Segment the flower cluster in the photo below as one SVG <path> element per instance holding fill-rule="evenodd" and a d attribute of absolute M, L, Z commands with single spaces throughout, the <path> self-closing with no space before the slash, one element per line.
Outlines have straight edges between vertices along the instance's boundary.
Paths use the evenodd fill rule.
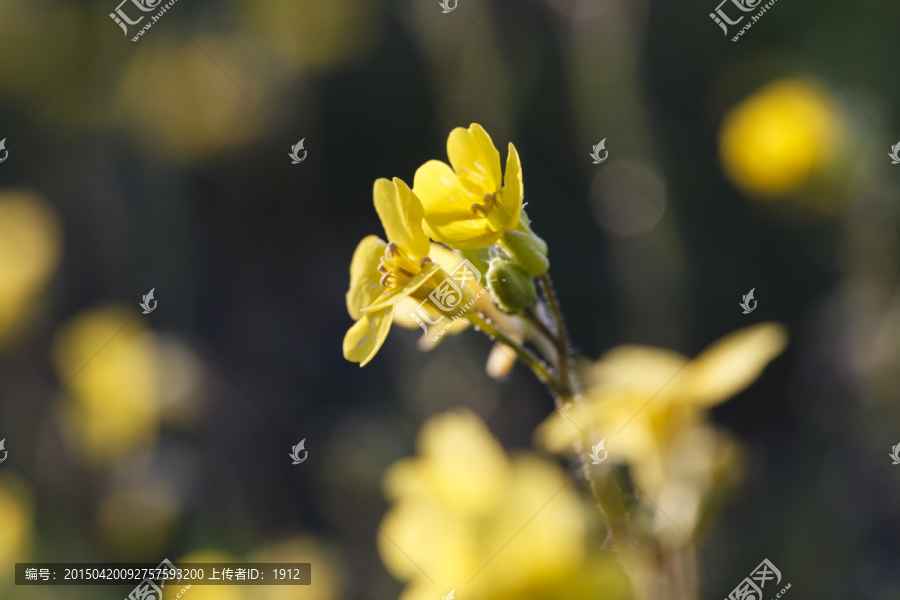
<path fill-rule="evenodd" d="M 362 240 L 353 257 L 347 307 L 355 322 L 344 339 L 344 357 L 365 365 L 382 345 L 392 323 L 426 330 L 419 347 L 431 348 L 459 322 L 469 322 L 497 341 L 487 371 L 496 378 L 506 374 L 518 358 L 551 390 L 559 409 L 535 431 L 536 444 L 551 452 L 576 456 L 602 513 L 605 532 L 593 537 L 579 496 L 557 464 L 530 454 L 507 455 L 476 415 L 460 410 L 429 418 L 420 431 L 417 456 L 394 463 L 384 475 L 385 494 L 392 504 L 380 527 L 379 548 L 388 571 L 407 584 L 400 600 L 426 598 L 454 589 L 474 600 L 612 598 L 692 600 L 699 597 L 693 536 L 701 532 L 739 477 L 741 462 L 740 444 L 708 421 L 707 410 L 747 388 L 785 347 L 787 338 L 779 324 L 763 323 L 731 333 L 693 359 L 667 349 L 620 345 L 595 363 L 574 362 L 562 311 L 550 278 L 547 244 L 534 233 L 523 209 L 523 178 L 518 152 L 510 143 L 503 174 L 499 154 L 485 130 L 474 123 L 469 129 L 454 129 L 448 140 L 449 165 L 432 159 L 417 170 L 412 190 L 400 179 L 376 181 L 373 200 L 389 241 L 370 236 Z M 587 542 L 608 537 L 615 555 Z"/>
<path fill-rule="evenodd" d="M 350 271 L 350 288 L 346 296 L 348 312 L 356 322 L 345 335 L 343 346 L 345 359 L 365 365 L 376 355 L 396 317 L 399 325 L 415 327 L 425 321 L 434 325 L 444 317 L 452 320 L 492 310 L 480 300 L 478 282 L 466 281 L 451 294 L 452 303 L 440 301 L 448 292 L 441 286 L 464 257 L 447 249 L 462 251 L 487 274 L 486 282 L 496 305 L 511 313 L 534 301 L 534 284 L 530 278 L 544 274 L 549 266 L 546 244 L 534 234 L 523 208 L 524 187 L 519 156 L 513 144 L 509 145 L 505 174 L 501 176 L 500 155 L 486 131 L 476 123 L 467 129 L 457 128 L 449 136 L 447 147 L 450 164 L 431 159 L 417 170 L 412 189 L 400 178 L 376 180 L 374 187 L 374 204 L 388 239 L 387 243 L 374 235 L 363 238 L 353 255 Z M 444 334 L 439 330 L 425 333 L 434 342 Z M 515 325 L 506 332 L 514 335 Z"/>

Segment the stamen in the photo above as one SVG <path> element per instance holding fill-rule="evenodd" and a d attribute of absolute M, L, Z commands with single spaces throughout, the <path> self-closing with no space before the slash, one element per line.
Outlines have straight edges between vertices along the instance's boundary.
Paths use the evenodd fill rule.
<path fill-rule="evenodd" d="M 401 254 L 399 248 L 395 242 L 391 242 L 387 245 L 385 253 L 387 257 L 395 258 Z"/>
<path fill-rule="evenodd" d="M 392 273 L 388 272 L 383 275 L 380 280 L 380 284 L 384 287 L 390 287 L 390 283 L 394 276 Z"/>
<path fill-rule="evenodd" d="M 488 210 L 484 206 L 476 204 L 471 205 L 471 210 L 475 213 L 485 217 L 488 215 Z"/>
<path fill-rule="evenodd" d="M 384 264 L 385 263 L 380 263 L 377 268 L 380 273 L 385 274 L 389 272 L 387 268 Z"/>
<path fill-rule="evenodd" d="M 431 257 L 427 256 L 426 256 L 422 258 L 420 262 L 420 266 L 424 268 L 426 265 L 430 265 L 433 261 Z"/>

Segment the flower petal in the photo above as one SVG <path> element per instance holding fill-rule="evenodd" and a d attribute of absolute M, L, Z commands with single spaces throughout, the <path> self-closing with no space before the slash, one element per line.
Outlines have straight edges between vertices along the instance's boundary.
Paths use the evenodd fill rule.
<path fill-rule="evenodd" d="M 763 323 L 739 330 L 719 340 L 705 350 L 685 368 L 678 379 L 683 379 L 680 384 L 688 401 L 695 405 L 713 406 L 735 395 L 747 387 L 760 376 L 766 365 L 783 351 L 787 344 L 788 338 L 780 326 L 773 323 Z"/>
<path fill-rule="evenodd" d="M 514 229 L 518 223 L 524 195 L 524 187 L 520 159 L 514 144 L 510 143 L 508 149 L 508 154 L 504 179 L 504 188 L 501 192 L 500 197 L 500 201 L 504 208 L 514 216 L 509 223 L 504 226 L 508 229 Z"/>
<path fill-rule="evenodd" d="M 457 128 L 453 130 L 448 138 L 447 147 L 448 157 L 453 168 L 460 179 L 463 186 L 472 193 L 481 196 L 499 191 L 501 186 L 500 156 L 489 135 L 479 124 L 473 123 L 469 129 Z"/>
<path fill-rule="evenodd" d="M 676 352 L 660 348 L 636 345 L 622 345 L 609 350 L 591 369 L 588 376 L 588 385 L 604 392 L 625 393 L 640 397 L 645 402 L 659 393 L 665 388 L 664 397 L 674 391 L 673 380 L 678 373 L 685 369 L 689 361 L 688 357 Z"/>
<path fill-rule="evenodd" d="M 483 195 L 474 194 L 465 189 L 459 178 L 448 165 L 440 161 L 432 160 L 421 166 L 416 172 L 413 191 L 421 200 L 425 214 L 425 230 L 432 239 L 455 248 L 465 249 L 489 247 L 499 238 L 500 233 L 493 230 L 487 220 L 472 211 L 472 205 L 483 203 Z"/>
<path fill-rule="evenodd" d="M 411 314 L 415 312 L 420 301 L 411 297 L 407 297 L 397 303 L 394 318 L 394 324 L 407 329 L 421 329 L 420 325 L 412 318 Z"/>
<path fill-rule="evenodd" d="M 397 177 L 392 181 L 382 178 L 375 181 L 373 192 L 375 207 L 386 233 L 388 240 L 396 243 L 405 254 L 417 263 L 427 255 L 430 242 L 422 227 L 424 212 L 420 201 L 404 182 Z"/>
<path fill-rule="evenodd" d="M 381 293 L 383 289 L 379 282 L 381 275 L 377 269 L 381 258 L 384 254 L 387 244 L 376 236 L 370 235 L 361 241 L 354 252 L 350 268 L 350 287 L 346 295 L 346 301 L 348 312 L 354 320 L 360 319 L 362 315 L 361 310 L 371 304 Z"/>
<path fill-rule="evenodd" d="M 429 278 L 440 270 L 440 266 L 436 262 L 431 262 L 418 274 L 402 286 L 384 291 L 374 302 L 361 312 L 367 313 L 377 311 L 386 307 L 395 305 L 405 298 L 409 296 L 425 283 Z"/>
<path fill-rule="evenodd" d="M 343 353 L 345 358 L 352 362 L 359 362 L 361 367 L 366 365 L 375 355 L 385 340 L 390 329 L 393 317 L 393 306 L 378 311 L 365 314 L 348 330 L 343 341 Z"/>
<path fill-rule="evenodd" d="M 454 209 L 467 211 L 471 215 L 471 206 L 482 201 L 484 196 L 466 190 L 459 178 L 450 166 L 443 162 L 436 160 L 430 160 L 417 169 L 414 179 L 413 193 L 420 199 L 427 219 L 427 214 L 441 209 L 446 210 Z"/>

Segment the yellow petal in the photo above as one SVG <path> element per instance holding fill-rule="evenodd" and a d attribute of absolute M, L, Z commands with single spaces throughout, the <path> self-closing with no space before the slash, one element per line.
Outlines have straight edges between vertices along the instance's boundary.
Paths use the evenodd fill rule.
<path fill-rule="evenodd" d="M 405 254 L 417 263 L 427 255 L 430 242 L 422 227 L 424 212 L 420 201 L 404 182 L 396 177 L 392 182 L 382 178 L 375 181 L 373 193 L 375 207 L 386 233 L 388 240 L 396 243 Z"/>
<path fill-rule="evenodd" d="M 414 179 L 413 193 L 418 197 L 421 202 L 426 215 L 437 210 L 442 207 L 446 210 L 466 210 L 470 214 L 472 204 L 483 202 L 483 195 L 470 192 L 464 188 L 459 178 L 450 166 L 443 162 L 436 160 L 430 160 L 417 169 Z"/>
<path fill-rule="evenodd" d="M 516 355 L 514 350 L 508 346 L 498 342 L 493 347 L 489 355 L 486 367 L 486 371 L 489 376 L 496 380 L 504 380 L 514 366 L 516 361 Z"/>
<path fill-rule="evenodd" d="M 678 379 L 684 379 L 679 382 L 687 401 L 697 405 L 708 406 L 715 405 L 735 395 L 747 387 L 758 378 L 768 363 L 782 352 L 787 344 L 788 338 L 780 326 L 773 323 L 763 323 L 739 330 L 722 338 L 709 347 L 687 366 Z"/>
<path fill-rule="evenodd" d="M 503 229 L 493 230 L 488 220 L 482 217 L 477 217 L 470 212 L 454 211 L 434 212 L 426 216 L 426 228 L 432 238 L 453 248 L 462 250 L 486 248 L 491 246 L 501 237 Z"/>
<path fill-rule="evenodd" d="M 429 252 L 429 256 L 440 265 L 442 269 L 449 273 L 455 270 L 463 262 L 464 258 L 458 253 L 453 250 L 439 244 L 432 243 Z"/>
<path fill-rule="evenodd" d="M 582 401 L 567 408 L 565 414 L 560 410 L 556 410 L 545 419 L 532 434 L 537 445 L 553 453 L 572 453 L 577 442 L 582 439 L 584 433 L 593 431 L 594 416 L 586 403 Z"/>
<path fill-rule="evenodd" d="M 514 229 L 518 223 L 524 195 L 524 187 L 520 159 L 514 144 L 509 143 L 508 154 L 504 179 L 504 188 L 500 195 L 500 201 L 504 208 L 514 216 L 504 227 L 508 229 Z"/>
<path fill-rule="evenodd" d="M 393 306 L 375 312 L 366 314 L 361 318 L 348 330 L 343 342 L 343 352 L 346 359 L 352 362 L 359 362 L 361 366 L 365 366 L 375 355 L 382 345 L 386 338 L 390 328 L 393 316 Z"/>
<path fill-rule="evenodd" d="M 500 156 L 487 132 L 479 125 L 473 123 L 469 129 L 457 128 L 453 130 L 448 138 L 447 147 L 448 156 L 453 169 L 459 177 L 462 185 L 472 193 L 481 196 L 499 191 L 501 186 Z"/>
<path fill-rule="evenodd" d="M 436 262 L 431 262 L 417 275 L 402 286 L 384 291 L 373 303 L 362 311 L 365 313 L 378 311 L 386 307 L 395 305 L 402 300 L 408 297 L 426 282 L 429 278 L 440 270 L 440 266 Z"/>
<path fill-rule="evenodd" d="M 393 323 L 407 329 L 421 329 L 418 323 L 412 318 L 411 313 L 415 312 L 420 300 L 411 297 L 407 297 L 397 303 Z"/>
<path fill-rule="evenodd" d="M 472 211 L 472 205 L 483 203 L 483 194 L 473 194 L 464 188 L 459 178 L 448 165 L 440 161 L 432 160 L 421 166 L 416 172 L 413 192 L 421 200 L 425 214 L 425 229 L 432 239 L 450 246 L 463 249 L 489 247 L 499 238 L 500 233 L 493 230 L 487 220 Z"/>
<path fill-rule="evenodd" d="M 454 512 L 475 515 L 488 513 L 507 490 L 511 478 L 510 464 L 503 448 L 480 418 L 466 408 L 458 408 L 452 411 L 432 417 L 421 427 L 417 440 L 417 449 L 423 463 L 422 476 L 426 478 L 426 487 L 431 498 Z"/>
<path fill-rule="evenodd" d="M 613 390 L 617 393 L 629 393 L 642 398 L 646 401 L 665 388 L 666 393 L 674 391 L 673 379 L 689 362 L 688 357 L 676 352 L 659 348 L 634 345 L 623 345 L 611 349 L 593 366 L 589 374 L 588 385 L 596 386 L 603 390 Z"/>
<path fill-rule="evenodd" d="M 346 301 L 348 312 L 354 320 L 360 319 L 362 315 L 361 310 L 371 304 L 382 293 L 383 289 L 379 282 L 381 275 L 377 269 L 387 244 L 376 236 L 370 235 L 363 239 L 356 248 L 350 265 L 350 287 L 346 295 Z"/>

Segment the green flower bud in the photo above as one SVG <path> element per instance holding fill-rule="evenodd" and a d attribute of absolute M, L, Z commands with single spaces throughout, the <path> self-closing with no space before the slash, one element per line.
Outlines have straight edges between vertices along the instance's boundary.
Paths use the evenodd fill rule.
<path fill-rule="evenodd" d="M 530 276 L 535 277 L 542 275 L 549 269 L 549 261 L 543 248 L 546 248 L 546 244 L 536 236 L 520 231 L 510 231 L 506 230 L 503 234 L 497 244 Z"/>
<path fill-rule="evenodd" d="M 517 313 L 522 309 L 533 304 L 536 298 L 536 289 L 531 276 L 521 267 L 503 258 L 495 258 L 491 260 L 486 277 L 487 287 L 491 294 L 496 305 L 505 312 L 512 314 Z"/>
<path fill-rule="evenodd" d="M 518 223 L 515 230 L 526 233 L 533 237 L 535 242 L 543 255 L 548 255 L 548 247 L 545 241 L 534 233 L 530 225 L 530 220 L 524 209 L 522 209 Z"/>

